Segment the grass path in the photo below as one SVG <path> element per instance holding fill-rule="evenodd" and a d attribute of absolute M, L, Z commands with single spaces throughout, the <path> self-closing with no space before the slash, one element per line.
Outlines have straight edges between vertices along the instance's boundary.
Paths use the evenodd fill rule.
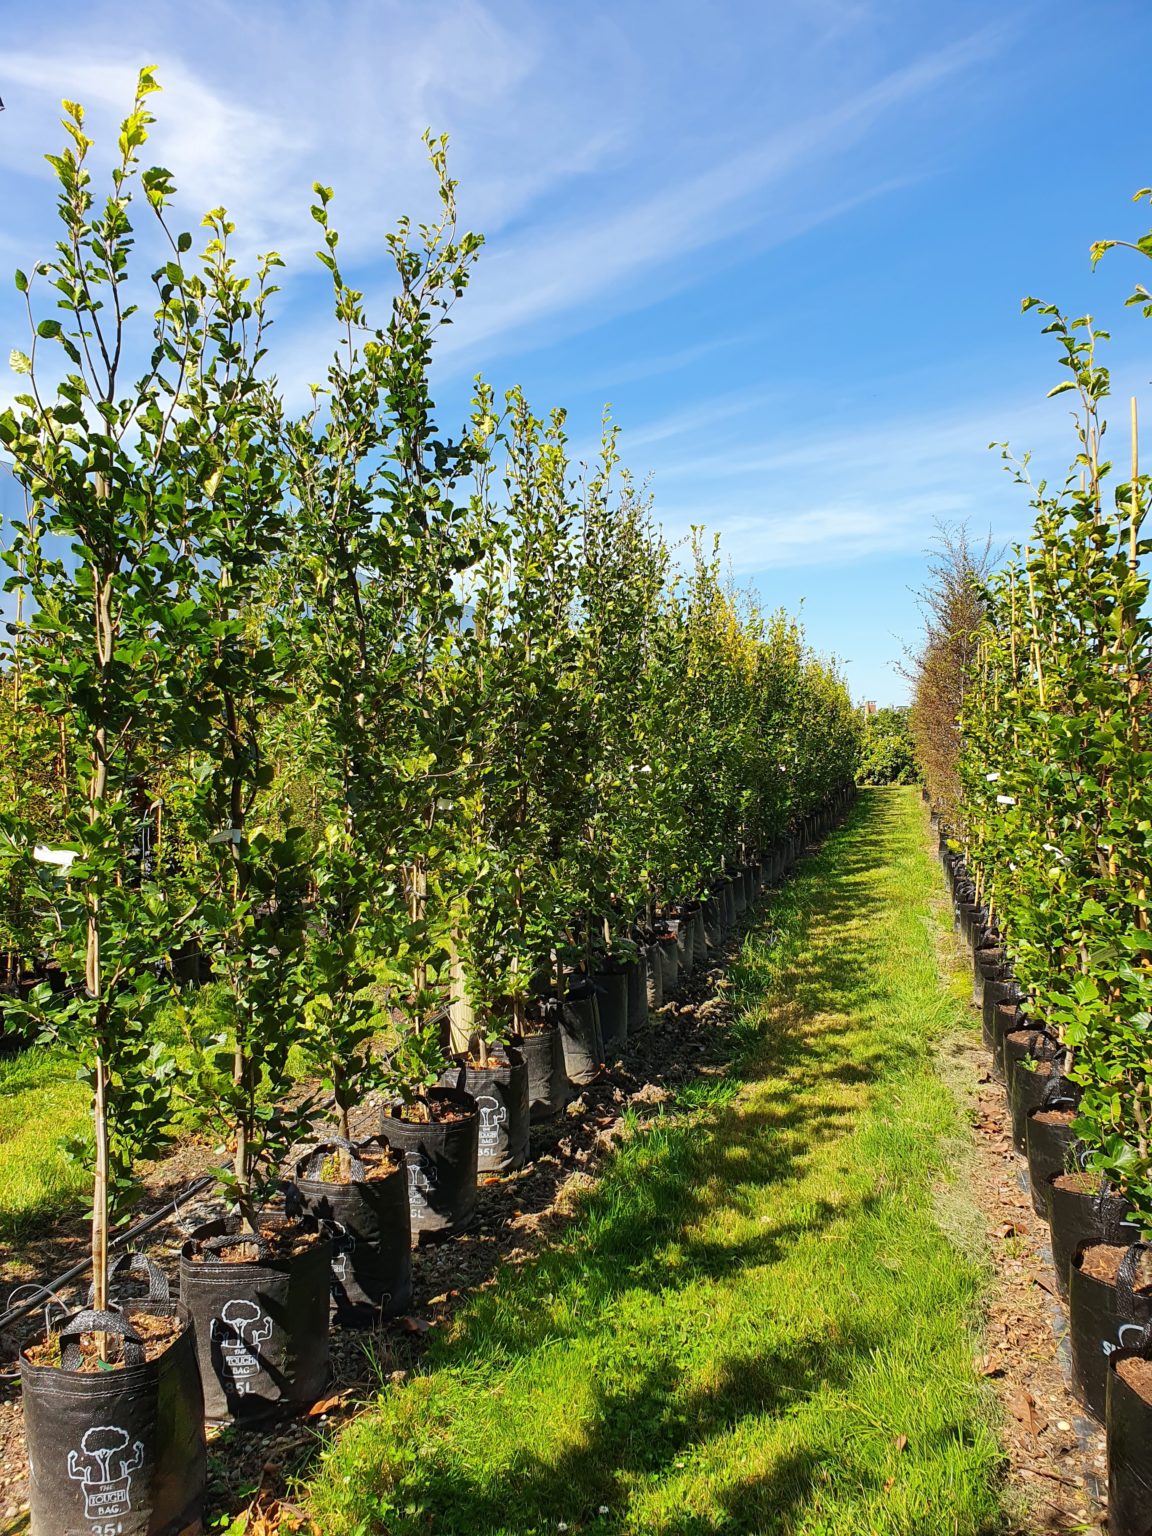
<path fill-rule="evenodd" d="M 929 860 L 917 791 L 867 793 L 848 822 L 776 900 L 747 943 L 732 979 L 739 1006 L 728 1078 L 711 1081 L 626 1142 L 564 1239 L 527 1265 L 503 1272 L 432 1346 L 425 1373 L 393 1388 L 336 1439 L 309 1494 L 316 1524 L 328 1535 L 538 1536 L 559 1530 L 668 1536 L 770 1533 L 811 1536 L 952 1536 L 1000 1530 L 1000 1460 L 992 1404 L 972 1371 L 984 1271 L 946 1236 L 934 1216 L 935 1194 L 961 1129 L 952 1096 L 933 1071 L 933 1042 L 969 1025 L 955 993 L 941 986 L 936 969 L 938 874 Z"/>

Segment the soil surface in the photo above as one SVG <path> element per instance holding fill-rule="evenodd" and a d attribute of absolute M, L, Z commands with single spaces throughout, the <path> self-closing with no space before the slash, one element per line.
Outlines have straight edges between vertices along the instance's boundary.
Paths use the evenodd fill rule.
<path fill-rule="evenodd" d="M 136 1311 L 129 1315 L 130 1326 L 140 1339 L 146 1361 L 156 1360 L 185 1331 L 186 1323 L 174 1315 L 162 1316 Z M 79 1341 L 81 1363 L 74 1368 L 81 1373 L 92 1373 L 123 1368 L 122 1342 L 116 1335 L 109 1335 L 109 1360 L 101 1363 L 95 1333 L 83 1335 Z M 59 1339 L 54 1336 L 29 1346 L 24 1353 L 30 1364 L 39 1367 L 60 1367 L 60 1353 Z"/>
<path fill-rule="evenodd" d="M 1078 1111 L 1072 1110 L 1051 1109 L 1053 1110 L 1038 1110 L 1031 1113 L 1029 1117 L 1032 1121 L 1051 1126 L 1070 1126 Z"/>
<path fill-rule="evenodd" d="M 1096 1244 L 1085 1249 L 1082 1253 L 1079 1266 L 1082 1273 L 1099 1282 L 1114 1286 L 1117 1282 L 1120 1268 L 1128 1249 L 1125 1245 Z M 1152 1263 L 1147 1252 L 1138 1260 L 1134 1292 L 1147 1295 L 1152 1289 Z"/>
<path fill-rule="evenodd" d="M 724 1075 L 729 1047 L 719 1026 L 731 1020 L 725 971 L 739 945 L 733 938 L 722 955 L 680 979 L 676 998 L 650 1011 L 648 1024 L 622 1047 L 611 1065 L 552 1121 L 532 1126 L 532 1163 L 519 1173 L 480 1180 L 477 1219 L 470 1231 L 413 1252 L 414 1294 L 411 1314 L 373 1330 L 332 1329 L 333 1382 L 329 1394 L 305 1415 L 266 1427 L 209 1429 L 209 1492 L 204 1525 L 209 1530 L 224 1516 L 250 1511 L 249 1536 L 273 1531 L 280 1515 L 293 1519 L 292 1489 L 322 1449 L 325 1433 L 375 1395 L 380 1381 L 411 1371 L 420 1361 L 428 1332 L 446 1325 L 473 1291 L 492 1284 L 501 1263 L 523 1263 L 576 1215 L 581 1195 L 594 1181 L 598 1166 L 624 1136 L 624 1112 L 650 1117 L 682 1086 L 703 1076 Z M 18 1387 L 10 1378 L 0 1381 L 0 1536 L 27 1530 L 27 1472 Z M 26 1245 L 19 1269 L 0 1265 L 0 1301 L 16 1281 L 56 1275 L 85 1254 L 84 1228 L 79 1220 L 70 1231 Z M 181 1245 L 196 1227 L 226 1214 L 223 1204 L 208 1191 L 178 1209 L 141 1241 L 147 1253 L 174 1277 Z M 214 1162 L 207 1146 L 188 1145 L 154 1170 L 140 1216 L 161 1208 Z M 42 1329 L 42 1315 L 35 1314 L 0 1339 L 0 1372 L 13 1370 L 18 1349 Z M 384 1105 L 372 1097 L 352 1114 L 352 1139 L 376 1135 Z M 433 1101 L 437 1120 L 461 1118 L 458 1108 Z M 285 1162 L 292 1168 L 307 1149 L 302 1145 Z M 62 1299 L 74 1306 L 80 1297 L 74 1289 Z"/>
<path fill-rule="evenodd" d="M 1133 1391 L 1143 1398 L 1152 1407 L 1152 1359 L 1135 1357 L 1117 1362 L 1116 1371 Z"/>
<path fill-rule="evenodd" d="M 973 1033 L 954 1043 L 942 1068 L 958 1094 L 974 1131 L 973 1143 L 962 1158 L 962 1186 L 982 1212 L 993 1271 L 985 1313 L 983 1352 L 974 1365 L 993 1387 L 1003 1408 L 1003 1438 L 1011 1503 L 1017 1512 L 1010 1536 L 1038 1536 L 1102 1530 L 1107 1483 L 1104 1430 L 1087 1416 L 1069 1389 L 1067 1327 L 1051 1267 L 1047 1224 L 1034 1213 L 1028 1190 L 1026 1160 L 1015 1151 L 1003 1085 L 992 1077 L 992 1057 L 974 1024 Z M 941 963 L 946 975 L 959 967 L 965 980 L 970 974 L 969 950 L 958 940 L 942 944 Z"/>

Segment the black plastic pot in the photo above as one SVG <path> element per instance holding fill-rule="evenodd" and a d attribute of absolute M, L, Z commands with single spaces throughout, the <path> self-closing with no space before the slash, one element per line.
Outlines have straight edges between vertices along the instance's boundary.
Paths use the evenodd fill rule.
<path fill-rule="evenodd" d="M 1053 1265 L 1059 1295 L 1066 1300 L 1068 1295 L 1070 1266 L 1075 1255 L 1084 1245 L 1095 1244 L 1126 1245 L 1138 1237 L 1138 1229 L 1127 1222 L 1131 1207 L 1124 1197 L 1112 1192 L 1104 1182 L 1097 1191 L 1082 1191 L 1057 1187 L 1058 1174 L 1049 1175 L 1047 1202 Z"/>
<path fill-rule="evenodd" d="M 406 1168 L 398 1158 L 383 1176 L 368 1178 L 363 1158 L 387 1147 L 380 1137 L 353 1144 L 337 1138 L 319 1144 L 297 1165 L 296 1190 L 304 1212 L 315 1218 L 331 1238 L 331 1302 L 334 1319 L 345 1326 L 370 1326 L 383 1317 L 398 1316 L 409 1308 L 412 1297 L 411 1231 Z M 326 1161 L 343 1150 L 350 1155 L 352 1180 L 346 1182 L 327 1181 L 319 1177 Z"/>
<path fill-rule="evenodd" d="M 236 1217 L 217 1220 L 199 1227 L 183 1245 L 180 1268 L 181 1298 L 193 1319 L 207 1421 L 214 1424 L 234 1420 L 249 1422 L 309 1405 L 322 1395 L 329 1381 L 329 1315 L 332 1245 L 310 1217 L 294 1223 L 284 1216 L 264 1213 L 259 1219 L 260 1226 L 297 1225 L 315 1234 L 315 1240 L 300 1253 L 274 1258 L 264 1238 L 251 1239 L 262 1255 L 250 1262 L 224 1262 L 215 1253 L 237 1239 L 241 1225 Z"/>
<path fill-rule="evenodd" d="M 428 1103 L 444 1105 L 462 1112 L 459 1119 L 422 1122 L 403 1119 L 403 1107 L 397 1105 L 383 1115 L 380 1134 L 405 1161 L 411 1226 L 414 1242 L 427 1237 L 445 1237 L 463 1230 L 475 1219 L 480 1116 L 474 1099 L 451 1088 L 434 1087 L 425 1096 Z"/>
<path fill-rule="evenodd" d="M 732 869 L 734 910 L 737 917 L 744 915 L 747 909 L 748 901 L 744 866 L 737 865 Z"/>
<path fill-rule="evenodd" d="M 628 1029 L 628 979 L 626 971 L 621 967 L 596 971 L 591 978 L 597 992 L 602 1042 L 606 1055 L 619 1050 L 626 1041 Z"/>
<path fill-rule="evenodd" d="M 1135 1358 L 1149 1359 L 1149 1343 L 1146 1338 L 1138 1349 L 1117 1349 L 1108 1358 L 1106 1376 L 1106 1415 L 1108 1462 L 1108 1536 L 1152 1536 L 1152 1404 L 1126 1381 L 1116 1368 L 1124 1361 Z"/>
<path fill-rule="evenodd" d="M 560 1005 L 560 1027 L 566 1073 L 573 1084 L 587 1085 L 598 1077 L 604 1066 L 604 1048 L 601 1033 L 597 993 L 585 978 L 574 982 Z"/>
<path fill-rule="evenodd" d="M 1083 1245 L 1073 1259 L 1069 1271 L 1069 1329 L 1073 1385 L 1087 1408 L 1100 1420 L 1105 1418 L 1108 1357 L 1117 1349 L 1138 1345 L 1152 1320 L 1152 1296 L 1136 1293 L 1133 1288 L 1137 1262 L 1147 1245 L 1137 1242 L 1126 1248 L 1115 1285 L 1087 1276 L 1081 1265 L 1088 1245 Z"/>
<path fill-rule="evenodd" d="M 725 933 L 730 934 L 736 929 L 737 917 L 734 888 L 734 883 L 730 877 L 724 880 L 721 891 L 723 906 L 723 917 Z"/>
<path fill-rule="evenodd" d="M 20 1368 L 28 1462 L 31 1536 L 89 1536 L 107 1531 L 122 1536 L 174 1536 L 200 1529 L 206 1474 L 203 1395 L 191 1320 L 185 1308 L 170 1303 L 166 1278 L 160 1275 L 162 1290 L 146 1302 L 106 1312 L 83 1310 L 65 1318 L 58 1329 L 62 1366 L 37 1366 L 21 1355 Z M 148 1361 L 131 1319 L 137 1310 L 178 1316 L 186 1325 L 182 1334 L 156 1359 Z M 80 1337 L 97 1331 L 120 1337 L 123 1365 L 112 1370 L 78 1371 Z"/>
<path fill-rule="evenodd" d="M 524 1167 L 529 1160 L 530 1140 L 530 1094 L 527 1063 L 517 1047 L 501 1043 L 492 1045 L 487 1065 L 462 1061 L 444 1074 L 441 1084 L 473 1098 L 479 1113 L 477 1144 L 477 1174 L 485 1176 L 509 1173 Z"/>
<path fill-rule="evenodd" d="M 528 1074 L 529 1116 L 532 1122 L 545 1121 L 560 1113 L 571 1097 L 571 1088 L 565 1066 L 563 1039 L 558 1024 L 551 1024 L 538 1033 L 517 1037 L 514 1042 L 526 1062 Z"/>
<path fill-rule="evenodd" d="M 1030 1110 L 1026 1118 L 1026 1149 L 1032 1205 L 1037 1214 L 1047 1221 L 1049 1214 L 1051 1177 L 1065 1171 L 1073 1170 L 1077 1165 L 1077 1152 L 1083 1145 L 1073 1134 L 1070 1125 L 1046 1122 L 1042 1117 L 1051 1111 L 1071 1109 L 1071 1104 L 1059 1101 Z"/>
<path fill-rule="evenodd" d="M 626 965 L 627 989 L 627 1035 L 630 1036 L 645 1027 L 648 1021 L 647 967 L 642 950 L 640 956 Z"/>

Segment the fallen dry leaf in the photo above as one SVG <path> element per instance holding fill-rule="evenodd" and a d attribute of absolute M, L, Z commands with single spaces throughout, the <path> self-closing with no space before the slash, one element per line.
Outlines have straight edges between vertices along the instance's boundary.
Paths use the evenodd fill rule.
<path fill-rule="evenodd" d="M 908 1444 L 907 1435 L 901 1434 L 894 1439 L 894 1447 L 897 1452 L 902 1452 Z"/>
<path fill-rule="evenodd" d="M 408 1334 L 424 1334 L 434 1325 L 428 1320 L 407 1315 L 400 1318 L 400 1325 Z"/>

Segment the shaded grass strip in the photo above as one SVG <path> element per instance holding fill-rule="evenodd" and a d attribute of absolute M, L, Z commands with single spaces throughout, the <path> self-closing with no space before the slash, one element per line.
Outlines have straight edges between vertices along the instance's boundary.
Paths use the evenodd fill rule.
<path fill-rule="evenodd" d="M 848 822 L 780 895 L 746 943 L 732 979 L 741 1014 L 728 1030 L 740 1094 L 691 1094 L 624 1144 L 566 1237 L 526 1266 L 503 1271 L 432 1345 L 425 1373 L 395 1388 L 333 1442 L 310 1494 L 312 1514 L 325 1533 L 538 1536 L 558 1529 L 694 1536 L 715 1532 L 852 1536 L 989 1532 L 1000 1528 L 1000 1457 L 988 1400 L 972 1369 L 982 1273 L 950 1243 L 932 1216 L 947 1141 L 959 1131 L 953 1099 L 932 1072 L 932 1043 L 961 1024 L 961 1005 L 939 986 L 929 908 L 935 882 L 914 790 L 866 794 Z"/>

